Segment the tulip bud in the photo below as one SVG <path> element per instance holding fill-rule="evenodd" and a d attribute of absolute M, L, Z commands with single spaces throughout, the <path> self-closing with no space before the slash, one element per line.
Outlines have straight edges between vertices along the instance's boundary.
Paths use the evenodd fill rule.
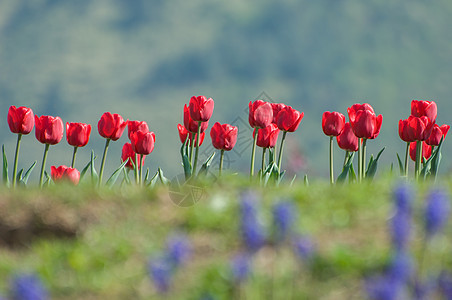
<path fill-rule="evenodd" d="M 256 130 L 258 130 L 257 143 L 256 141 L 257 146 L 264 148 L 274 148 L 277 142 L 279 131 L 278 127 L 275 124 L 271 123 L 267 127 L 259 129 L 255 129 L 253 133 L 253 138 L 256 133 Z"/>
<path fill-rule="evenodd" d="M 64 165 L 63 165 L 56 168 L 55 166 L 51 166 L 51 176 L 53 181 L 56 182 L 67 180 L 71 182 L 76 186 L 79 182 L 80 177 L 80 173 L 77 169 L 68 167 Z"/>
<path fill-rule="evenodd" d="M 425 116 L 429 119 L 431 123 L 435 123 L 436 122 L 437 112 L 437 106 L 435 102 L 433 101 L 412 100 L 411 105 L 411 115 L 415 117 L 421 117 Z"/>
<path fill-rule="evenodd" d="M 445 138 L 450 128 L 450 126 L 445 124 L 440 127 L 439 125 L 435 124 L 433 128 L 429 138 L 426 141 L 427 144 L 433 146 L 438 146 L 440 142 L 443 137 Z"/>
<path fill-rule="evenodd" d="M 191 118 L 189 108 L 187 105 L 184 105 L 184 124 L 185 128 L 191 132 L 197 133 L 198 131 L 198 122 L 195 121 Z M 201 125 L 201 133 L 202 133 L 206 130 L 208 126 L 208 122 L 202 122 Z"/>
<path fill-rule="evenodd" d="M 38 140 L 39 141 L 44 144 L 48 144 L 52 145 L 56 144 L 60 142 L 63 136 L 63 123 L 60 117 L 46 116 L 40 116 L 42 117 L 35 116 L 35 135 Z"/>
<path fill-rule="evenodd" d="M 342 149 L 350 152 L 354 152 L 358 151 L 358 146 L 359 140 L 353 132 L 351 126 L 349 122 L 345 123 L 344 128 L 341 134 L 336 137 L 337 139 L 338 146 Z"/>
<path fill-rule="evenodd" d="M 136 131 L 140 130 L 144 132 L 149 132 L 149 129 L 147 123 L 144 121 L 130 121 L 130 119 L 127 123 L 128 131 L 128 137 L 130 140 L 131 133 Z"/>
<path fill-rule="evenodd" d="M 237 141 L 238 128 L 234 126 L 227 124 L 223 124 L 223 125 L 218 122 L 216 122 L 211 129 L 210 134 L 214 148 L 221 150 L 230 151 L 235 145 Z"/>
<path fill-rule="evenodd" d="M 148 155 L 153 151 L 155 142 L 155 136 L 154 132 L 150 132 L 136 131 L 131 134 L 131 142 L 133 151 L 141 155 Z"/>
<path fill-rule="evenodd" d="M 345 117 L 343 114 L 336 112 L 331 112 L 327 111 L 323 113 L 322 118 L 322 128 L 325 135 L 330 136 L 339 136 L 342 132 L 344 128 L 345 122 Z"/>
<path fill-rule="evenodd" d="M 347 110 L 349 117 L 351 126 L 353 131 L 358 138 L 375 139 L 379 134 L 381 128 L 382 122 L 382 115 L 376 116 L 372 107 L 369 104 L 365 103 L 363 104 L 355 104 Z"/>
<path fill-rule="evenodd" d="M 15 106 L 11 106 L 8 111 L 7 121 L 10 128 L 11 132 L 18 134 L 24 134 L 24 135 L 28 134 L 32 131 L 34 124 L 34 118 L 33 111 L 29 108 L 23 106 L 16 108 Z"/>
<path fill-rule="evenodd" d="M 257 100 L 253 102 L 250 101 L 249 106 L 249 123 L 251 127 L 256 128 L 264 128 L 271 124 L 273 120 L 273 109 L 270 103 L 261 100 Z"/>
<path fill-rule="evenodd" d="M 127 126 L 128 120 L 126 121 L 118 114 L 112 114 L 109 112 L 105 112 L 101 117 L 98 123 L 98 131 L 101 136 L 105 138 L 110 139 L 114 141 L 118 140 L 122 135 L 125 128 Z"/>
<path fill-rule="evenodd" d="M 204 96 L 192 96 L 189 103 L 190 117 L 196 122 L 208 122 L 211 117 L 213 112 L 214 106 L 214 102 L 212 98 L 208 98 L 208 99 Z"/>
<path fill-rule="evenodd" d="M 133 164 L 136 165 L 135 156 L 136 153 L 133 151 L 131 143 L 125 143 L 123 146 L 122 150 L 121 159 L 122 162 L 126 161 L 128 158 L 128 160 L 125 166 L 126 167 L 133 170 L 134 168 Z M 143 160 L 142 162 L 140 158 L 140 155 L 137 155 L 138 163 L 139 166 L 141 161 L 141 166 L 144 164 L 145 156 L 143 156 Z"/>
<path fill-rule="evenodd" d="M 300 112 L 296 110 L 289 106 L 287 106 L 284 108 L 278 113 L 277 118 L 277 125 L 280 130 L 288 132 L 292 132 L 296 131 L 300 123 L 304 116 L 304 112 Z"/>
<path fill-rule="evenodd" d="M 91 130 L 91 126 L 90 124 L 80 123 L 68 123 L 67 121 L 66 126 L 66 135 L 68 144 L 75 147 L 83 147 L 88 143 L 90 136 Z"/>
<path fill-rule="evenodd" d="M 195 136 L 194 145 L 197 145 L 197 133 L 193 133 L 187 130 L 184 125 L 178 124 L 177 126 L 181 143 L 184 144 L 188 134 L 189 137 L 188 144 L 190 147 L 191 145 L 191 141 L 194 134 Z M 203 132 L 202 134 L 201 132 L 200 146 L 202 145 L 204 140 L 205 134 L 205 132 Z"/>

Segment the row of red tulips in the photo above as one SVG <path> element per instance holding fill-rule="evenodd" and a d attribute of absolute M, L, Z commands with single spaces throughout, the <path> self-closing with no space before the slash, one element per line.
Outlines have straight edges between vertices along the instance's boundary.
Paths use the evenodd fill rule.
<path fill-rule="evenodd" d="M 259 100 L 249 103 L 249 124 L 253 129 L 253 145 L 251 158 L 250 177 L 254 176 L 255 151 L 257 146 L 262 148 L 262 162 L 259 177 L 267 181 L 272 177 L 279 182 L 284 174 L 281 170 L 281 165 L 284 143 L 287 132 L 295 132 L 305 114 L 282 103 L 271 103 Z M 358 151 L 358 180 L 360 181 L 375 168 L 379 156 L 375 159 L 371 158 L 366 172 L 366 141 L 375 139 L 379 134 L 382 123 L 382 115 L 377 116 L 371 106 L 366 104 L 355 104 L 348 108 L 349 122 L 346 122 L 344 115 L 338 112 L 325 112 L 322 117 L 322 128 L 325 134 L 330 137 L 330 181 L 334 183 L 333 160 L 333 138 L 336 137 L 338 146 L 346 151 L 343 173 L 353 171 L 353 153 Z M 142 167 L 145 159 L 154 149 L 155 135 L 144 121 L 134 121 L 124 120 L 120 115 L 107 112 L 102 115 L 98 123 L 98 132 L 106 141 L 98 180 L 101 184 L 109 143 L 119 139 L 127 126 L 130 142 L 123 145 L 122 154 L 123 167 L 135 170 L 136 183 L 143 184 Z M 408 143 L 403 171 L 407 175 L 407 163 L 409 151 L 416 162 L 415 175 L 419 176 L 422 163 L 426 163 L 432 152 L 431 146 L 438 146 L 449 129 L 449 125 L 437 126 L 436 121 L 437 107 L 434 101 L 419 101 L 413 100 L 411 104 L 411 115 L 408 119 L 399 121 L 399 132 L 401 139 Z M 195 177 L 197 171 L 199 148 L 202 144 L 214 109 L 214 100 L 203 96 L 193 96 L 188 105 L 184 106 L 184 125 L 178 124 L 179 137 L 183 145 L 181 151 L 185 174 L 187 179 Z M 31 108 L 11 106 L 8 112 L 8 122 L 11 132 L 18 134 L 12 180 L 13 187 L 17 180 L 17 166 L 21 137 L 28 134 L 35 128 L 36 139 L 45 145 L 40 177 L 40 186 L 43 185 L 47 155 L 50 146 L 59 143 L 63 137 L 64 131 L 62 118 L 50 116 L 34 116 Z M 66 123 L 66 137 L 68 144 L 74 147 L 71 167 L 61 166 L 51 166 L 51 176 L 54 181 L 66 178 L 77 184 L 81 174 L 75 167 L 77 148 L 87 146 L 91 132 L 91 125 L 82 123 Z M 229 124 L 221 124 L 216 122 L 211 129 L 210 134 L 213 146 L 221 152 L 219 173 L 222 171 L 224 151 L 231 151 L 237 142 L 238 128 Z M 277 159 L 275 149 L 280 131 L 283 131 Z M 197 173 L 205 172 L 209 167 L 213 154 Z M 268 165 L 266 163 L 266 153 L 267 149 L 269 153 Z"/>

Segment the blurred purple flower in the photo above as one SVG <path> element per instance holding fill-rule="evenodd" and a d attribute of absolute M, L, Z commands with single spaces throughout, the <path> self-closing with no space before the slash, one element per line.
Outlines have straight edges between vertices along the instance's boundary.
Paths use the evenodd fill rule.
<path fill-rule="evenodd" d="M 378 276 L 367 279 L 365 282 L 365 289 L 369 298 L 373 300 L 392 300 L 396 299 L 399 292 L 400 287 L 400 283 L 391 279 L 386 276 Z"/>
<path fill-rule="evenodd" d="M 177 267 L 185 262 L 189 258 L 191 250 L 190 242 L 186 236 L 181 234 L 177 234 L 172 236 L 168 238 L 167 245 L 167 253 L 168 257 L 171 261 L 175 267 Z"/>
<path fill-rule="evenodd" d="M 297 210 L 294 204 L 290 202 L 278 202 L 273 208 L 273 217 L 276 233 L 276 241 L 281 241 L 287 238 L 291 233 L 293 224 L 296 218 L 296 214 Z"/>
<path fill-rule="evenodd" d="M 432 236 L 438 232 L 444 227 L 448 220 L 450 211 L 450 206 L 449 199 L 446 193 L 442 190 L 433 190 L 427 197 L 427 202 L 425 212 L 425 227 L 428 238 Z"/>
<path fill-rule="evenodd" d="M 412 204 L 413 200 L 413 192 L 411 186 L 405 183 L 404 183 L 400 185 L 394 190 L 394 193 L 395 203 L 397 210 L 398 210 L 406 212 L 411 213 Z"/>
<path fill-rule="evenodd" d="M 397 252 L 392 259 L 390 266 L 389 264 L 388 275 L 392 281 L 397 281 L 401 283 L 405 283 L 408 282 L 411 276 L 414 269 L 412 259 L 410 255 L 404 252 Z"/>
<path fill-rule="evenodd" d="M 411 213 L 401 209 L 397 209 L 391 221 L 390 227 L 391 231 L 392 242 L 395 248 L 399 251 L 403 250 L 407 248 L 410 237 L 412 222 L 412 218 Z"/>
<path fill-rule="evenodd" d="M 161 256 L 163 257 L 158 257 L 150 260 L 148 264 L 148 269 L 149 275 L 153 282 L 156 288 L 160 293 L 164 293 L 168 291 L 171 283 L 173 273 L 173 269 L 172 262 L 168 260 L 167 256 Z"/>
<path fill-rule="evenodd" d="M 32 274 L 23 274 L 17 276 L 12 280 L 11 287 L 11 293 L 12 299 L 17 300 L 40 300 L 49 299 L 47 290 L 43 285 L 41 281 L 36 275 Z"/>
<path fill-rule="evenodd" d="M 414 283 L 414 290 L 413 288 L 414 294 L 414 299 L 417 300 L 426 300 L 430 299 L 430 297 L 435 288 L 435 284 L 436 283 L 431 280 L 430 280 L 423 282 L 416 280 Z"/>
<path fill-rule="evenodd" d="M 244 244 L 248 250 L 252 251 L 256 251 L 265 244 L 265 236 L 264 229 L 262 225 L 258 220 L 257 211 L 254 194 L 247 193 L 242 199 L 240 206 L 241 218 L 241 231 L 242 237 Z"/>
<path fill-rule="evenodd" d="M 296 255 L 303 261 L 310 261 L 314 255 L 315 253 L 315 246 L 311 239 L 309 237 L 305 236 L 295 236 L 292 241 L 293 245 L 293 249 Z"/>
<path fill-rule="evenodd" d="M 230 263 L 231 265 L 231 269 L 232 273 L 233 281 L 237 283 L 241 283 L 247 279 L 251 271 L 251 256 L 245 253 L 239 253 L 233 257 Z"/>
<path fill-rule="evenodd" d="M 442 271 L 438 279 L 438 284 L 439 290 L 443 297 L 447 300 L 452 300 L 452 274 L 448 272 L 444 271 Z"/>

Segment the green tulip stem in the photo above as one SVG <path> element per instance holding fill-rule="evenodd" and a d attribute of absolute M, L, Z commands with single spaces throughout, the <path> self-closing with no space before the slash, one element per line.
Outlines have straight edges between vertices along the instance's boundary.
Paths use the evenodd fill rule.
<path fill-rule="evenodd" d="M 22 135 L 20 132 L 18 135 L 16 147 L 15 157 L 13 171 L 12 183 L 12 187 L 14 190 L 16 183 L 16 179 L 18 160 L 19 152 Z"/>
<path fill-rule="evenodd" d="M 409 178 L 408 177 L 408 170 L 409 154 L 410 142 L 407 142 L 405 156 L 405 158 L 404 173 L 405 177 Z"/>
<path fill-rule="evenodd" d="M 219 172 L 219 177 L 221 177 L 222 173 L 223 164 L 224 156 L 224 151 L 226 150 L 222 149 L 220 153 L 221 153 L 220 156 Z"/>
<path fill-rule="evenodd" d="M 263 148 L 262 154 L 261 169 L 261 177 L 262 177 L 265 170 L 265 160 L 266 152 L 267 148 Z"/>
<path fill-rule="evenodd" d="M 74 168 L 75 165 L 76 155 L 78 148 L 77 146 L 74 146 L 73 154 L 72 159 L 71 168 Z"/>
<path fill-rule="evenodd" d="M 143 184 L 143 171 L 142 164 L 144 156 L 143 154 L 140 154 L 140 169 L 139 167 L 140 171 L 140 186 L 144 185 Z"/>
<path fill-rule="evenodd" d="M 345 155 L 343 165 L 343 167 L 345 167 L 349 153 L 349 151 L 347 150 L 345 150 Z"/>
<path fill-rule="evenodd" d="M 362 153 L 362 178 L 365 178 L 366 176 L 366 145 L 367 139 L 365 138 L 363 138 Z"/>
<path fill-rule="evenodd" d="M 281 169 L 282 157 L 283 150 L 285 139 L 287 132 L 288 131 L 284 131 L 283 134 L 280 147 L 278 158 L 278 172 L 281 173 Z"/>
<path fill-rule="evenodd" d="M 333 148 L 333 136 L 330 136 L 329 154 L 330 168 L 330 183 L 333 184 L 334 184 L 334 171 Z"/>
<path fill-rule="evenodd" d="M 421 166 L 422 156 L 422 141 L 416 141 L 416 151 L 415 170 L 415 176 L 416 180 L 418 180 L 420 175 Z"/>
<path fill-rule="evenodd" d="M 358 182 L 361 182 L 362 180 L 362 138 L 359 138 L 358 141 Z"/>
<path fill-rule="evenodd" d="M 41 189 L 43 186 L 43 181 L 44 173 L 47 157 L 48 152 L 50 144 L 45 144 L 45 149 L 44 151 L 42 164 L 41 169 L 39 185 Z"/>
<path fill-rule="evenodd" d="M 104 149 L 103 156 L 102 160 L 101 165 L 99 176 L 99 181 L 98 185 L 101 186 L 102 182 L 103 175 L 106 158 L 108 150 L 108 149 L 111 139 L 107 138 L 106 141 L 106 143 Z"/>
<path fill-rule="evenodd" d="M 190 135 L 192 135 L 190 139 L 190 149 L 189 158 L 190 164 L 194 165 L 193 164 L 193 159 L 194 145 L 194 141 L 193 134 Z"/>
<path fill-rule="evenodd" d="M 195 136 L 196 145 L 196 149 L 195 156 L 194 164 L 192 172 L 192 176 L 193 175 L 197 172 L 196 171 L 198 160 L 199 149 L 200 143 L 200 138 L 199 138 L 201 134 L 201 121 L 199 121 L 198 124 L 198 129 L 197 136 Z"/>
<path fill-rule="evenodd" d="M 134 168 L 134 174 L 137 186 L 139 183 L 139 170 L 138 155 L 136 152 L 134 155 L 135 159 Z M 141 165 L 141 162 L 140 163 Z"/>
<path fill-rule="evenodd" d="M 254 137 L 253 145 L 252 150 L 251 162 L 250 171 L 250 177 L 251 179 L 254 175 L 254 171 L 255 153 L 256 147 L 258 134 L 259 130 L 257 129 L 255 134 Z"/>

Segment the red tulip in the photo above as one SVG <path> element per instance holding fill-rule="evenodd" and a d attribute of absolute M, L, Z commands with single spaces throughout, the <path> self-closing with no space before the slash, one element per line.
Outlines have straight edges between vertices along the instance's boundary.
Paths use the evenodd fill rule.
<path fill-rule="evenodd" d="M 382 114 L 376 116 L 372 107 L 369 104 L 365 103 L 363 104 L 355 104 L 347 110 L 349 117 L 351 126 L 353 131 L 358 138 L 375 139 L 378 135 L 380 131 L 382 123 Z"/>
<path fill-rule="evenodd" d="M 128 129 L 128 137 L 130 140 L 131 134 L 131 133 L 136 131 L 140 130 L 144 132 L 149 132 L 149 129 L 147 123 L 144 121 L 130 121 L 130 119 L 127 123 Z"/>
<path fill-rule="evenodd" d="M 214 148 L 221 150 L 230 151 L 235 145 L 237 141 L 238 128 L 229 124 L 221 124 L 218 122 L 216 122 L 211 129 L 210 134 Z"/>
<path fill-rule="evenodd" d="M 429 138 L 433 128 L 434 123 L 431 123 L 429 119 L 425 116 L 419 117 L 409 116 L 409 118 L 405 120 L 399 120 L 399 136 L 402 129 L 402 134 L 401 138 L 407 142 L 420 141 L 424 141 Z"/>
<path fill-rule="evenodd" d="M 48 144 L 52 145 L 56 144 L 60 142 L 63 136 L 63 123 L 60 117 L 46 116 L 40 116 L 42 117 L 35 116 L 35 135 L 38 140 L 39 141 L 44 144 Z"/>
<path fill-rule="evenodd" d="M 277 142 L 279 131 L 278 127 L 274 124 L 270 122 L 270 125 L 264 128 L 257 129 L 258 130 L 257 145 L 258 146 L 264 148 L 274 148 Z M 255 134 L 256 134 L 256 128 L 253 133 L 253 138 Z"/>
<path fill-rule="evenodd" d="M 34 126 L 34 116 L 33 111 L 29 108 L 23 106 L 16 108 L 15 106 L 11 106 L 8 112 L 7 121 L 10 128 L 11 132 L 19 134 L 25 134 L 23 135 L 29 134 L 32 130 Z"/>
<path fill-rule="evenodd" d="M 277 119 L 277 126 L 280 130 L 288 132 L 292 132 L 296 131 L 300 123 L 304 116 L 304 112 L 300 112 L 296 110 L 289 106 L 287 106 L 281 110 L 278 114 Z"/>
<path fill-rule="evenodd" d="M 412 100 L 411 105 L 411 115 L 415 117 L 420 117 L 425 116 L 430 119 L 431 123 L 435 123 L 437 115 L 437 106 L 435 102 L 433 101 Z"/>
<path fill-rule="evenodd" d="M 279 112 L 286 107 L 286 105 L 282 103 L 271 103 L 272 108 L 273 112 L 273 119 L 272 123 L 277 123 L 277 117 Z"/>
<path fill-rule="evenodd" d="M 135 154 L 137 154 L 133 151 L 131 143 L 126 143 L 123 145 L 121 157 L 122 162 L 127 161 L 125 160 L 129 159 L 125 166 L 126 167 L 130 169 L 134 169 L 134 168 L 132 164 L 133 161 L 133 164 L 136 164 L 135 158 Z M 140 155 L 137 155 L 138 163 L 139 165 L 140 163 Z M 144 164 L 145 156 L 143 156 L 143 161 L 141 162 L 141 166 Z"/>
<path fill-rule="evenodd" d="M 98 131 L 101 136 L 105 138 L 110 139 L 114 141 L 118 140 L 122 135 L 125 128 L 127 126 L 128 120 L 126 121 L 118 114 L 112 114 L 109 112 L 105 112 L 101 117 L 98 123 Z"/>
<path fill-rule="evenodd" d="M 358 142 L 359 140 L 353 132 L 351 126 L 349 122 L 345 122 L 343 130 L 342 133 L 336 137 L 337 139 L 338 146 L 342 149 L 350 152 L 354 152 L 358 151 Z"/>
<path fill-rule="evenodd" d="M 264 128 L 271 124 L 273 120 L 273 109 L 270 103 L 261 100 L 257 100 L 253 102 L 250 101 L 249 106 L 249 123 L 251 127 L 256 128 Z"/>
<path fill-rule="evenodd" d="M 83 147 L 88 143 L 90 136 L 91 130 L 91 126 L 90 124 L 80 123 L 68 123 L 67 121 L 66 126 L 66 136 L 68 144 L 75 147 Z"/>
<path fill-rule="evenodd" d="M 403 141 L 408 142 L 414 142 L 415 140 L 413 136 L 409 134 L 409 123 L 410 123 L 408 119 L 404 119 L 406 120 L 399 120 L 399 136 Z"/>
<path fill-rule="evenodd" d="M 430 136 L 426 141 L 427 144 L 431 146 L 438 146 L 440 142 L 442 137 L 444 136 L 444 138 L 445 138 L 450 128 L 450 126 L 445 124 L 441 126 L 435 124 L 433 128 Z"/>
<path fill-rule="evenodd" d="M 427 144 L 424 142 L 422 142 L 422 155 L 425 160 L 426 160 L 431 157 L 432 151 L 432 147 Z M 410 145 L 409 151 L 410 157 L 413 161 L 416 161 L 416 146 L 417 142 L 411 142 Z"/>
<path fill-rule="evenodd" d="M 198 129 L 198 122 L 195 121 L 191 118 L 189 108 L 185 103 L 184 108 L 184 124 L 185 128 L 189 130 L 191 132 L 197 133 Z M 208 126 L 208 122 L 202 122 L 201 125 L 201 133 L 202 133 L 206 130 Z"/>
<path fill-rule="evenodd" d="M 214 106 L 214 102 L 212 98 L 208 98 L 208 99 L 204 96 L 192 96 L 189 102 L 190 117 L 196 122 L 207 122 L 211 117 L 213 112 Z"/>
<path fill-rule="evenodd" d="M 69 181 L 76 185 L 79 183 L 80 177 L 80 173 L 77 169 L 68 167 L 64 165 L 63 165 L 56 168 L 55 166 L 51 166 L 51 176 L 54 182 L 57 182 L 65 180 Z"/>
<path fill-rule="evenodd" d="M 327 111 L 323 113 L 322 118 L 322 128 L 325 135 L 330 136 L 339 136 L 342 132 L 344 129 L 345 121 L 345 117 L 343 114 L 336 112 L 331 112 Z"/>
<path fill-rule="evenodd" d="M 148 155 L 153 151 L 155 142 L 155 136 L 154 132 L 150 132 L 136 131 L 131 134 L 131 142 L 133 151 L 141 155 Z"/>
<path fill-rule="evenodd" d="M 188 134 L 189 136 L 188 145 L 191 146 L 191 141 L 193 134 L 195 134 L 196 138 L 195 136 L 194 145 L 198 144 L 197 143 L 197 138 L 196 140 L 197 134 L 197 133 L 193 133 L 187 130 L 184 125 L 178 124 L 177 127 L 179 132 L 179 136 L 182 143 L 185 143 L 185 141 L 187 137 Z M 205 134 L 205 132 L 203 132 L 202 134 L 201 132 L 200 146 L 202 145 L 204 140 Z"/>

